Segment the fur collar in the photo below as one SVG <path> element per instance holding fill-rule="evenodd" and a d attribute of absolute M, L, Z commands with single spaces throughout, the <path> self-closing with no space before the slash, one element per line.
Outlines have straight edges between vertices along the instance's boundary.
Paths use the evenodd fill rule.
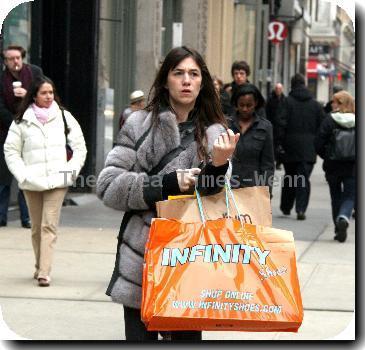
<path fill-rule="evenodd" d="M 133 128 L 132 133 L 134 135 L 134 146 L 147 131 L 148 133 L 144 140 L 137 150 L 136 155 L 138 161 L 144 170 L 148 172 L 156 166 L 164 156 L 179 146 L 181 141 L 179 130 L 175 115 L 170 111 L 163 111 L 158 115 L 159 121 L 158 125 L 152 127 L 152 112 L 141 111 L 140 110 L 130 115 L 122 129 L 126 128 L 127 134 L 129 128 Z M 122 143 L 123 143 L 123 133 L 120 134 Z"/>
<path fill-rule="evenodd" d="M 179 128 L 175 115 L 170 111 L 163 111 L 158 115 L 159 121 L 157 126 L 152 127 L 152 112 L 141 110 L 131 114 L 123 126 L 117 138 L 117 142 L 122 145 L 129 148 L 135 148 L 138 141 L 144 134 L 148 133 L 136 151 L 136 157 L 137 161 L 144 171 L 148 172 L 158 165 L 163 157 L 175 149 L 181 144 L 181 140 Z M 206 129 L 207 144 L 208 154 L 212 150 L 214 141 L 219 137 L 220 133 L 225 131 L 224 127 L 219 124 L 213 124 Z M 199 161 L 196 154 L 194 162 L 198 165 Z"/>

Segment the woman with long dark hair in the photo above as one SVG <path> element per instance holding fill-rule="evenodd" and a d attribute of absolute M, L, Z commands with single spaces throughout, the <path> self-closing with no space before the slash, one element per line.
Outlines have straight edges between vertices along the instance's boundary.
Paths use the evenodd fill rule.
<path fill-rule="evenodd" d="M 62 109 L 54 84 L 49 78 L 42 77 L 33 82 L 24 99 L 15 120 L 11 125 L 4 147 L 5 158 L 9 169 L 17 180 L 20 187 L 24 192 L 31 219 L 32 243 L 35 256 L 35 269 L 34 278 L 38 280 L 38 285 L 44 287 L 49 286 L 51 280 L 50 276 L 53 254 L 53 248 L 57 238 L 57 229 L 63 200 L 68 188 L 73 182 L 83 165 L 86 155 L 85 143 L 81 129 L 78 123 L 71 113 Z M 66 143 L 70 146 L 73 151 L 72 159 L 67 160 Z"/>
<path fill-rule="evenodd" d="M 225 127 L 225 120 L 210 74 L 204 61 L 198 52 L 183 46 L 175 48 L 168 53 L 156 77 L 149 95 L 149 102 L 145 110 L 134 112 L 127 120 L 119 134 L 116 147 L 108 154 L 105 167 L 100 174 L 97 183 L 97 194 L 108 206 L 125 212 L 119 233 L 115 268 L 107 292 L 114 302 L 123 304 L 124 312 L 126 340 L 135 341 L 157 340 L 158 332 L 148 332 L 140 318 L 143 257 L 151 219 L 156 216 L 155 203 L 171 195 L 193 193 L 197 174 L 199 184 L 203 184 L 202 176 L 206 175 L 216 177 L 227 174 L 228 160 L 232 155 L 239 137 Z M 171 340 L 201 340 L 201 332 L 183 332 L 171 332 Z M 220 189 L 216 181 L 211 188 L 201 188 L 201 192 L 210 193 Z"/>

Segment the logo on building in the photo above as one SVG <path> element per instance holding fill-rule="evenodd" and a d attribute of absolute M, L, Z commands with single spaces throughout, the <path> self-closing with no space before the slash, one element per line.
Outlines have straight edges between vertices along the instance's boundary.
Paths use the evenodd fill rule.
<path fill-rule="evenodd" d="M 271 42 L 275 43 L 279 43 L 283 41 L 288 35 L 288 29 L 286 24 L 282 22 L 278 21 L 273 21 L 269 23 L 268 28 L 268 38 Z"/>

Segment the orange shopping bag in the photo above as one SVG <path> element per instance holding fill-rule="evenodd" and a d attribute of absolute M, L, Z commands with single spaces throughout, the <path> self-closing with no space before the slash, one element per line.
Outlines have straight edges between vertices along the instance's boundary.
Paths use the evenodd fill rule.
<path fill-rule="evenodd" d="M 296 332 L 302 323 L 303 309 L 297 272 L 294 242 L 292 232 L 258 225 L 244 224 L 238 220 L 230 218 L 213 220 L 196 223 L 186 223 L 173 219 L 155 218 L 152 223 L 146 248 L 143 276 L 142 303 L 142 319 L 148 330 L 224 330 L 255 331 L 281 331 Z"/>

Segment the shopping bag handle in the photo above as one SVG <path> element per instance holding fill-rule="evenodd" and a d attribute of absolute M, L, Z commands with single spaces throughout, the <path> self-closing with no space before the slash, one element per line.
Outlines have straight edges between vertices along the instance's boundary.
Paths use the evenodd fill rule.
<path fill-rule="evenodd" d="M 230 209 L 229 198 L 230 196 L 234 207 L 236 211 L 241 224 L 242 229 L 243 225 L 242 216 L 240 212 L 236 201 L 230 184 L 229 178 L 225 175 L 225 183 L 224 187 L 225 193 L 225 198 L 227 214 L 228 218 L 230 215 Z M 206 219 L 204 213 L 202 199 L 197 187 L 196 183 L 195 188 L 195 189 L 197 200 L 200 216 L 203 223 L 204 226 L 206 222 Z"/>
<path fill-rule="evenodd" d="M 234 195 L 231 187 L 229 178 L 226 175 L 225 178 L 225 184 L 226 204 L 227 214 L 228 218 L 230 216 L 229 207 L 230 207 L 229 202 L 229 196 L 227 195 L 230 195 L 232 202 L 237 214 L 237 216 L 239 219 L 242 229 L 244 228 L 244 225 L 241 213 L 239 209 Z"/>
<path fill-rule="evenodd" d="M 205 226 L 206 221 L 203 210 L 202 200 L 199 192 L 197 186 L 197 184 L 195 184 L 195 191 L 198 205 L 200 216 L 204 226 Z"/>

